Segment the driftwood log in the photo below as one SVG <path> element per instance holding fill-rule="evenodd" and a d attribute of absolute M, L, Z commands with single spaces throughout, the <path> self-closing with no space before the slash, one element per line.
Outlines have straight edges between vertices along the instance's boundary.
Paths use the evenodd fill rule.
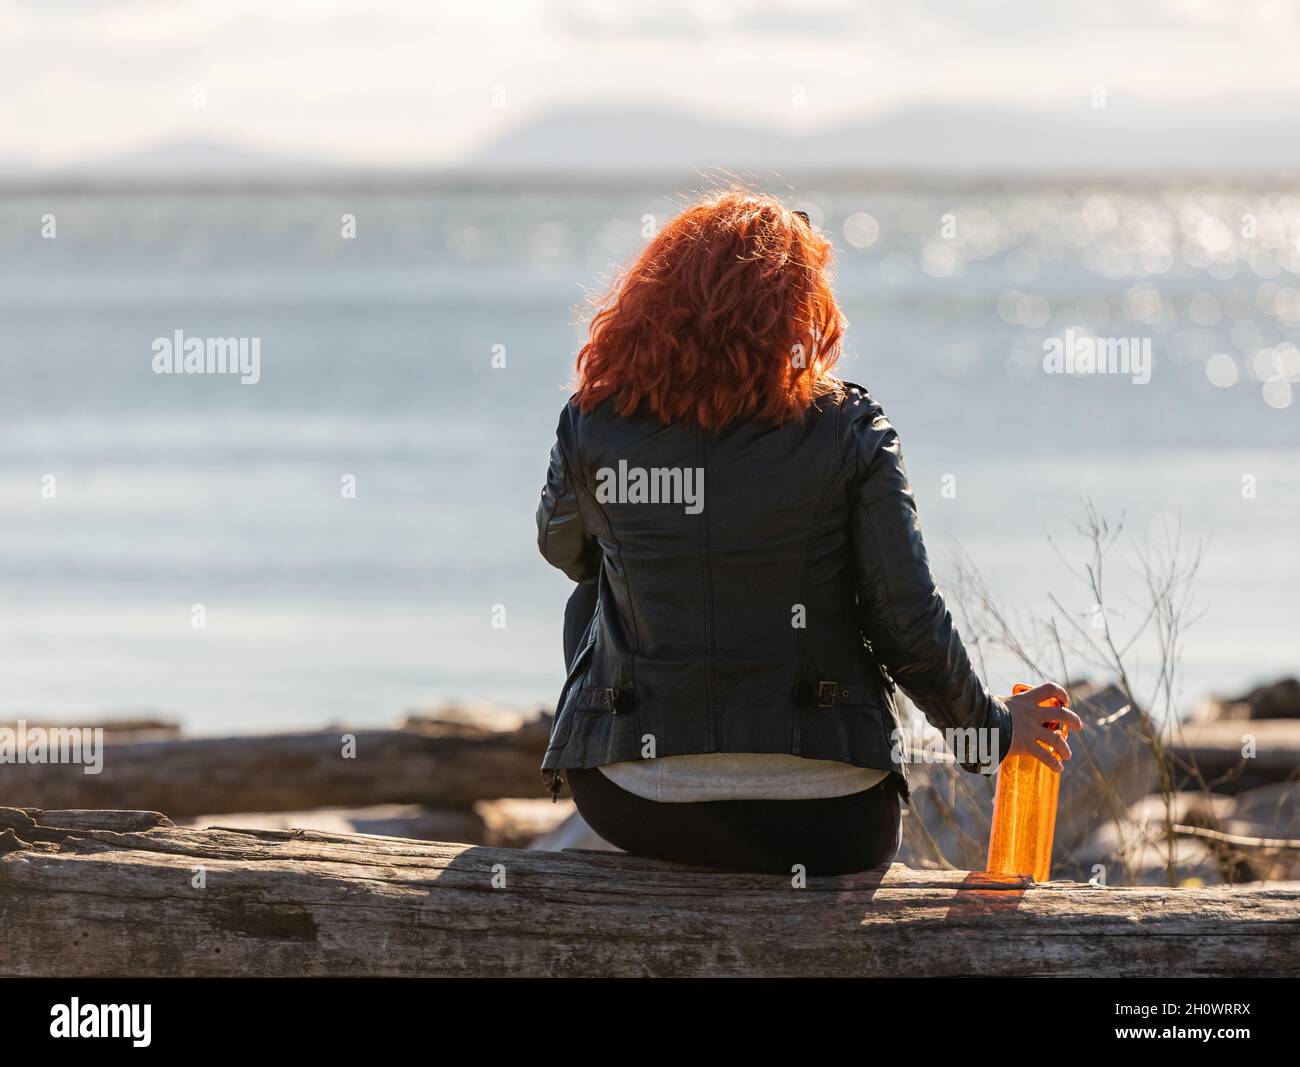
<path fill-rule="evenodd" d="M 181 729 L 179 724 L 171 720 L 142 715 L 137 717 L 129 717 L 92 722 L 79 722 L 75 724 L 79 729 L 102 730 L 106 740 L 125 741 L 161 740 L 181 737 Z M 28 730 L 36 728 L 47 730 L 56 730 L 67 727 L 70 723 L 67 719 L 51 721 L 23 719 L 23 727 Z M 20 726 L 18 720 L 0 721 L 0 729 L 17 730 Z"/>
<path fill-rule="evenodd" d="M 553 801 L 545 798 L 504 798 L 495 800 L 481 800 L 467 808 L 433 808 L 414 805 L 378 805 L 359 808 L 324 808 L 296 812 L 220 813 L 175 820 L 195 828 L 217 824 L 230 828 L 261 830 L 305 829 L 337 834 L 359 834 L 515 848 L 529 847 L 538 836 L 552 831 L 575 810 L 572 800 Z"/>
<path fill-rule="evenodd" d="M 420 729 L 329 730 L 307 733 L 150 741 L 105 741 L 101 772 L 92 775 L 75 763 L 7 764 L 0 768 L 0 804 L 48 809 L 142 809 L 166 811 L 178 818 L 218 812 L 276 812 L 328 807 L 360 807 L 381 804 L 418 804 L 434 807 L 468 807 L 479 799 L 544 796 L 539 767 L 550 727 L 549 717 L 538 717 L 517 729 L 495 730 L 464 724 L 426 724 Z"/>
<path fill-rule="evenodd" d="M 362 975 L 426 976 L 975 975 L 1300 975 L 1300 884 L 1190 890 L 1098 888 L 1076 883 L 1033 884 L 959 871 L 918 872 L 899 866 L 853 876 L 809 879 L 802 889 L 783 876 L 752 876 L 701 870 L 605 852 L 546 853 L 309 832 L 180 829 L 158 813 L 0 810 L 0 929 L 22 932 L 0 946 L 0 973 L 19 976 Z"/>
<path fill-rule="evenodd" d="M 1178 785 L 1199 784 L 1185 769 L 1195 765 L 1201 778 L 1217 792 L 1228 794 L 1244 792 L 1261 786 L 1295 779 L 1300 772 L 1300 719 L 1225 719 L 1185 724 L 1180 735 L 1168 744 L 1171 764 Z"/>

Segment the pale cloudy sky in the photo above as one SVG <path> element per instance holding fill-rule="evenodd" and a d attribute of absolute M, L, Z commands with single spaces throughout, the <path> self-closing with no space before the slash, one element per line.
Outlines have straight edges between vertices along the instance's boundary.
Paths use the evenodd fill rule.
<path fill-rule="evenodd" d="M 167 141 L 213 141 L 254 151 L 377 165 L 453 164 L 516 124 L 562 109 L 656 108 L 785 129 L 816 128 L 914 105 L 971 104 L 1008 109 L 1085 107 L 1090 86 L 1104 83 L 1111 105 L 1234 107 L 1252 116 L 1293 115 L 1300 100 L 1300 5 L 1284 0 L 967 0 L 721 3 L 714 0 L 655 0 L 641 4 L 573 0 L 449 3 L 394 0 L 123 0 L 0 0 L 0 160 L 50 167 L 130 153 Z M 796 85 L 804 88 L 806 107 L 791 106 Z M 506 106 L 491 106 L 499 85 Z M 194 107 L 196 86 L 206 104 Z"/>

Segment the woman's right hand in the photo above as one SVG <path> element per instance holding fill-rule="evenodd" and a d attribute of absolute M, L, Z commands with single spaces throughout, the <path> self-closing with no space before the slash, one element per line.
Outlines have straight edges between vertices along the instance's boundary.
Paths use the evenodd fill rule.
<path fill-rule="evenodd" d="M 1083 721 L 1065 706 L 1069 698 L 1065 689 L 1054 683 L 1045 683 L 1018 695 L 1003 698 L 1013 720 L 1012 741 L 1008 755 L 1017 754 L 1027 755 L 1039 760 L 1059 774 L 1063 768 L 1063 761 L 1071 759 L 1071 751 L 1066 739 L 1044 725 L 1049 722 L 1063 722 L 1071 729 L 1083 729 Z M 1062 703 L 1061 707 L 1040 707 L 1039 702 L 1056 697 Z"/>

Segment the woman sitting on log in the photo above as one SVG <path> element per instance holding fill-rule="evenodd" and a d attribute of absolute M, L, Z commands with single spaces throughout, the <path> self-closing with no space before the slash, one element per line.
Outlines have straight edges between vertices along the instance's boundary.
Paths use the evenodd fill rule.
<path fill-rule="evenodd" d="M 830 288 L 831 243 L 807 219 L 771 198 L 733 189 L 690 208 L 664 228 L 616 283 L 593 320 L 577 361 L 577 389 L 562 411 L 537 518 L 541 553 L 577 584 L 566 608 L 564 634 L 567 674 L 542 767 L 553 793 L 565 777 L 580 813 L 600 836 L 631 853 L 698 865 L 762 872 L 837 874 L 890 863 L 900 844 L 900 804 L 909 788 L 894 696 L 896 683 L 946 739 L 964 769 L 990 774 L 1008 752 L 1026 752 L 1057 768 L 1070 754 L 1067 742 L 1045 727 L 1038 701 L 1065 691 L 1050 683 L 1016 698 L 991 696 L 975 673 L 932 576 L 895 430 L 867 390 L 832 375 L 845 325 Z M 1052 710 L 1053 718 L 1081 726 L 1071 711 Z"/>

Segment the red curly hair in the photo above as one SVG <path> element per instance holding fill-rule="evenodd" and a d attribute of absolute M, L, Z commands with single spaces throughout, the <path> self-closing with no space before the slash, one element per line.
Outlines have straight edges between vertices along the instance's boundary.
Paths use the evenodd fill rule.
<path fill-rule="evenodd" d="M 629 415 L 643 404 L 662 421 L 693 420 L 706 429 L 720 429 L 737 418 L 752 417 L 780 422 L 803 415 L 814 398 L 843 388 L 830 371 L 839 356 L 845 323 L 830 288 L 831 242 L 775 198 L 732 188 L 691 207 L 672 220 L 617 279 L 591 319 L 588 339 L 577 355 L 576 401 L 584 412 L 612 397 L 618 414 Z"/>

